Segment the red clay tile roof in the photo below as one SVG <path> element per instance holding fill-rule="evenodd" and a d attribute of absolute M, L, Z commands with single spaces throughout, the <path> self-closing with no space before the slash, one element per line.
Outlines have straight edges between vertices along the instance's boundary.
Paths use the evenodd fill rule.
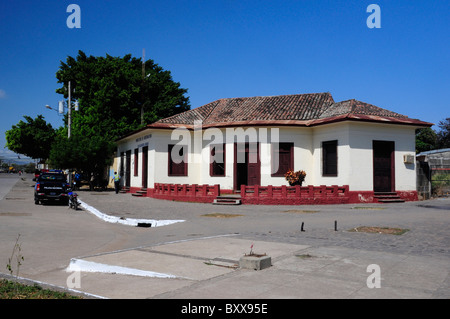
<path fill-rule="evenodd" d="M 190 128 L 194 126 L 194 121 L 202 121 L 203 128 L 210 127 L 256 125 L 282 125 L 311 126 L 346 120 L 357 120 L 396 123 L 423 126 L 430 126 L 434 124 L 411 119 L 406 116 L 366 103 L 358 101 L 354 99 L 335 103 L 330 93 L 316 93 L 312 94 L 303 94 L 257 97 L 220 99 L 202 106 L 158 121 L 147 126 L 154 128 L 172 128 L 182 126 Z"/>

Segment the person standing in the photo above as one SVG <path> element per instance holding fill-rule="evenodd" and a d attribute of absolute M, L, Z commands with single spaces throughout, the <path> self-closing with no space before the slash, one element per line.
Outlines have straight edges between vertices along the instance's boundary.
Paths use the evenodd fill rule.
<path fill-rule="evenodd" d="M 118 194 L 118 193 L 120 189 L 120 177 L 118 173 L 116 172 L 114 172 L 114 176 L 113 177 L 115 189 L 116 194 Z"/>

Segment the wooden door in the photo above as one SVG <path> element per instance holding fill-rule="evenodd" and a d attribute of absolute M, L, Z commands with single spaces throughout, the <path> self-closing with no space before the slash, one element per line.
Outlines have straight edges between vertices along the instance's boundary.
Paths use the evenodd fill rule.
<path fill-rule="evenodd" d="M 130 187 L 131 173 L 131 150 L 130 150 L 126 152 L 126 161 L 125 178 L 125 186 Z"/>
<path fill-rule="evenodd" d="M 241 144 L 235 144 L 234 169 L 234 186 L 235 190 L 240 190 L 241 185 L 253 186 L 254 185 L 260 185 L 260 167 L 259 148 L 259 144 L 254 145 L 250 147 L 249 143 Z"/>
<path fill-rule="evenodd" d="M 373 141 L 373 172 L 374 192 L 395 192 L 395 163 L 394 159 L 395 149 L 395 143 L 391 141 Z"/>
<path fill-rule="evenodd" d="M 147 188 L 148 184 L 148 146 L 144 146 L 142 152 L 142 188 Z"/>
<path fill-rule="evenodd" d="M 259 144 L 255 144 L 257 145 L 249 146 L 251 145 L 246 145 L 247 161 L 247 168 L 248 172 L 247 177 L 247 185 L 250 186 L 256 185 L 260 185 L 260 169 L 259 148 Z"/>

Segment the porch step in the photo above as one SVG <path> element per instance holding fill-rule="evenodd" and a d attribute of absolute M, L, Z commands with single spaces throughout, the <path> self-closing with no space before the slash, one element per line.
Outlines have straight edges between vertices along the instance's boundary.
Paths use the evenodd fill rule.
<path fill-rule="evenodd" d="M 142 197 L 146 195 L 147 193 L 147 189 L 145 188 L 141 188 L 141 190 L 139 190 L 135 193 L 133 193 L 130 195 L 137 197 Z"/>
<path fill-rule="evenodd" d="M 132 193 L 131 195 L 135 197 L 141 197 L 145 196 L 141 193 L 137 192 L 138 193 Z"/>
<path fill-rule="evenodd" d="M 220 205 L 240 205 L 241 203 L 241 196 L 239 195 L 220 195 L 222 196 L 217 196 L 215 200 L 214 198 L 213 204 Z"/>
<path fill-rule="evenodd" d="M 124 193 L 122 194 L 127 193 L 128 193 L 129 189 L 128 187 L 122 187 L 119 191 L 119 193 Z"/>
<path fill-rule="evenodd" d="M 374 194 L 374 198 L 376 198 L 379 203 L 401 203 L 405 202 L 404 200 L 400 198 L 396 192 L 375 192 Z"/>

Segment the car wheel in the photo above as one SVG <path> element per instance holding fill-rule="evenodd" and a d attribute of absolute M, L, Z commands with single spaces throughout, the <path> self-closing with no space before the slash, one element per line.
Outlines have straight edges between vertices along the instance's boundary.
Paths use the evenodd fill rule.
<path fill-rule="evenodd" d="M 38 202 L 40 201 L 35 199 L 34 203 L 35 201 L 35 205 L 39 205 L 40 202 Z"/>

